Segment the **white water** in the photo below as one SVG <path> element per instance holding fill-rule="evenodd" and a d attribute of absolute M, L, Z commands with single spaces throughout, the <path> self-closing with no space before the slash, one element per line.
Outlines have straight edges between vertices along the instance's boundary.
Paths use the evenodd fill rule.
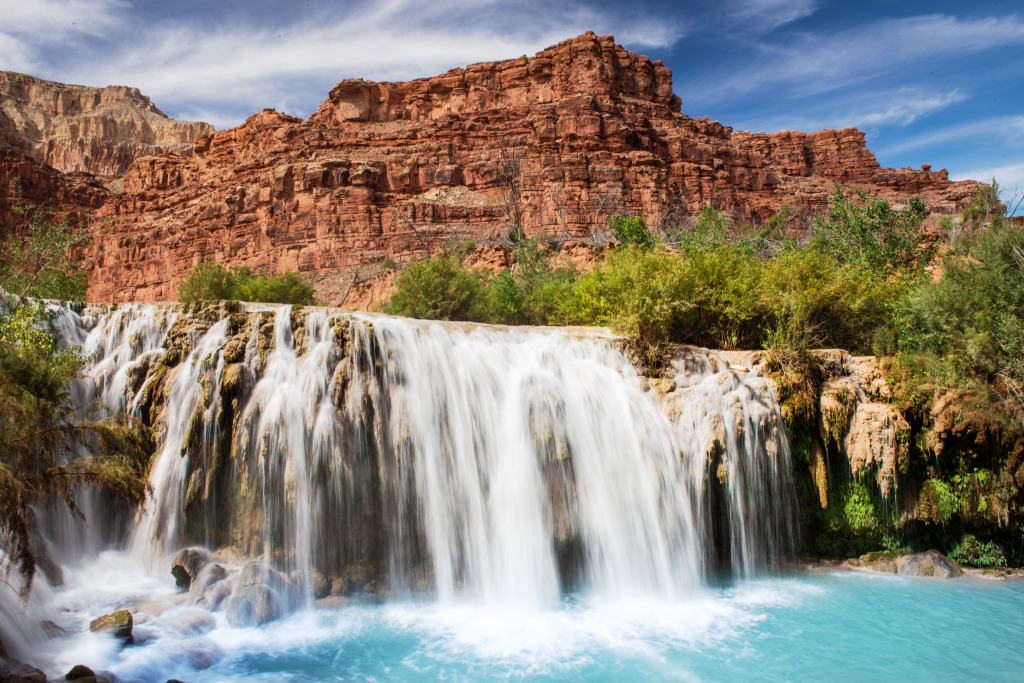
<path fill-rule="evenodd" d="M 307 308 L 297 336 L 290 307 L 250 313 L 246 329 L 233 331 L 226 317 L 191 339 L 191 350 L 167 373 L 159 442 L 151 472 L 152 498 L 135 523 L 131 548 L 137 561 L 166 578 L 169 558 L 181 547 L 232 537 L 244 553 L 256 551 L 286 577 L 285 603 L 293 610 L 309 603 L 312 575 L 360 576 L 355 591 L 373 574 L 371 590 L 394 597 L 425 592 L 443 605 L 482 604 L 497 610 L 537 615 L 558 608 L 567 590 L 611 601 L 679 600 L 698 596 L 716 556 L 727 557 L 736 575 L 753 575 L 786 550 L 792 537 L 788 448 L 771 390 L 753 371 L 704 352 L 690 353 L 675 366 L 674 386 L 665 397 L 650 389 L 606 332 L 506 328 L 415 321 Z M 72 318 L 73 332 L 93 362 L 82 399 L 101 399 L 110 410 L 136 413 L 176 315 L 171 307 L 137 306 Z M 225 403 L 220 394 L 227 344 L 233 336 L 244 341 L 244 394 L 232 401 L 234 436 L 225 471 L 232 490 L 218 490 L 214 461 Z M 253 522 L 238 505 L 255 495 L 255 539 L 225 532 Z M 261 351 L 258 326 L 272 326 L 272 346 Z M 190 507 L 198 495 L 222 517 Z M 98 541 L 79 548 L 89 558 L 103 545 Z M 715 547 L 715 536 L 728 539 L 727 548 Z M 717 439 L 719 459 L 708 457 Z M 348 347 L 338 341 L 347 327 Z"/>

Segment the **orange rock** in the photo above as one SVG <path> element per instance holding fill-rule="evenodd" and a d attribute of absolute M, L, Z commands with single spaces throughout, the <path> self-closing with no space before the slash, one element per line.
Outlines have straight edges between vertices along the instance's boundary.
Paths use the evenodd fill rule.
<path fill-rule="evenodd" d="M 951 183 L 945 171 L 880 168 L 859 130 L 765 133 L 736 132 L 716 122 L 684 116 L 667 67 L 616 45 L 612 37 L 587 33 L 527 57 L 474 65 L 406 83 L 378 83 L 354 79 L 339 82 L 313 115 L 304 120 L 266 109 L 235 128 L 197 139 L 192 156 L 166 155 L 137 158 L 128 168 L 121 193 L 111 195 L 95 213 L 105 228 L 94 232 L 90 298 L 99 301 L 172 299 L 178 283 L 195 263 L 207 259 L 273 272 L 289 269 L 318 275 L 369 267 L 389 259 L 401 264 L 464 241 L 501 237 L 510 227 L 503 204 L 503 153 L 516 152 L 522 167 L 518 177 L 526 234 L 543 232 L 564 242 L 589 236 L 615 214 L 640 215 L 657 225 L 667 216 L 694 215 L 702 204 L 712 204 L 736 221 L 762 222 L 786 203 L 815 212 L 825 208 L 835 180 L 901 203 L 914 193 L 922 196 L 932 211 L 951 212 L 962 206 L 975 188 L 972 182 Z"/>

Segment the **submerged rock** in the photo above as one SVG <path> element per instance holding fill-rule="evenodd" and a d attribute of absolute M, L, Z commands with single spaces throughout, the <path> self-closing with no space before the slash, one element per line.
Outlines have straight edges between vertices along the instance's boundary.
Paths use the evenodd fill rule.
<path fill-rule="evenodd" d="M 133 618 L 131 613 L 127 610 L 119 610 L 110 614 L 102 616 L 90 622 L 90 630 L 94 632 L 110 632 L 115 636 L 128 642 L 132 641 Z"/>
<path fill-rule="evenodd" d="M 223 591 L 218 591 L 219 586 L 227 577 L 227 571 L 222 565 L 215 563 L 206 565 L 193 580 L 189 589 L 188 600 L 189 604 L 205 606 L 215 609 L 217 605 L 225 596 Z M 222 593 L 219 600 L 214 599 L 218 592 Z M 230 594 L 230 587 L 227 587 L 227 593 Z"/>
<path fill-rule="evenodd" d="M 172 562 L 171 571 L 177 586 L 185 590 L 189 590 L 193 581 L 197 578 L 202 569 L 211 561 L 210 553 L 202 548 L 186 548 L 179 552 Z"/>
<path fill-rule="evenodd" d="M 227 620 L 235 628 L 258 626 L 274 620 L 280 617 L 281 611 L 280 601 L 276 592 L 269 586 L 265 584 L 257 584 L 238 588 L 229 603 L 227 610 Z"/>

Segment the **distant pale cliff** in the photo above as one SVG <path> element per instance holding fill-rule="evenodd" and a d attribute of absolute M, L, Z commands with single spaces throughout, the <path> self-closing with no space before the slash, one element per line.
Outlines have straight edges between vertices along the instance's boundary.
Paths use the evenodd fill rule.
<path fill-rule="evenodd" d="M 13 72 L 0 72 L 0 145 L 29 156 L 64 173 L 86 172 L 104 179 L 113 179 L 124 175 L 131 162 L 140 157 L 163 153 L 190 154 L 195 140 L 214 131 L 211 125 L 200 122 L 173 121 L 165 115 L 137 89 L 124 86 L 88 87 L 56 83 Z"/>

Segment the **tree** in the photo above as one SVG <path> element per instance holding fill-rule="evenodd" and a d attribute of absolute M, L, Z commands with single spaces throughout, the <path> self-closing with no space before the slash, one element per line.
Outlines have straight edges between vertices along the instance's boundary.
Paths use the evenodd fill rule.
<path fill-rule="evenodd" d="M 521 147 L 510 147 L 503 144 L 498 148 L 498 169 L 497 180 L 506 216 L 511 225 L 508 236 L 512 242 L 519 243 L 525 239 L 524 222 L 526 207 L 522 192 L 522 170 L 523 152 Z"/>
<path fill-rule="evenodd" d="M 56 498 L 75 514 L 82 516 L 75 499 L 81 486 L 97 486 L 136 506 L 144 504 L 146 492 L 145 467 L 149 451 L 146 433 L 135 422 L 123 417 L 96 419 L 100 406 L 78 406 L 73 399 L 71 384 L 83 367 L 84 359 L 57 336 L 52 323 L 60 310 L 43 299 L 52 298 L 81 301 L 86 293 L 85 271 L 70 254 L 86 240 L 86 231 L 73 228 L 59 212 L 18 204 L 13 208 L 21 223 L 7 227 L 0 237 L 0 550 L 0 567 L 5 573 L 15 569 L 22 578 L 21 597 L 27 599 L 37 567 L 33 546 L 36 507 Z"/>

